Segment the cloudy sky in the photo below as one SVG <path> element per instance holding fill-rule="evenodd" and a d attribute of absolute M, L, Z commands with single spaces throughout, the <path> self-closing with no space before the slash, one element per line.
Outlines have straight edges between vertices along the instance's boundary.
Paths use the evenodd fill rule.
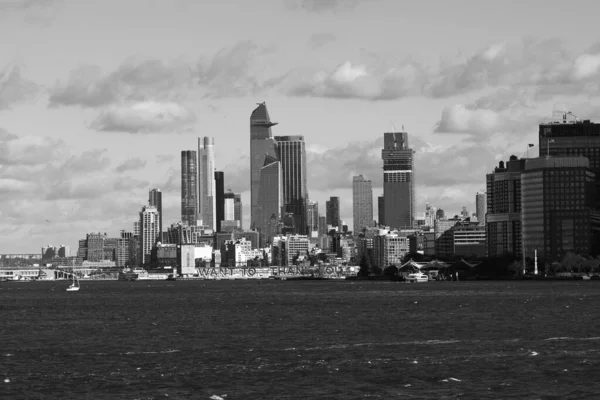
<path fill-rule="evenodd" d="M 141 206 L 147 202 L 150 187 L 162 189 L 166 222 L 180 220 L 180 150 L 195 149 L 198 136 L 215 136 L 217 169 L 225 171 L 226 187 L 243 195 L 246 228 L 249 218 L 249 117 L 257 102 L 266 101 L 277 135 L 304 135 L 308 147 L 309 197 L 319 202 L 322 213 L 328 196 L 342 197 L 341 217 L 352 226 L 351 176 L 361 174 L 373 181 L 375 197 L 382 193 L 381 151 L 383 132 L 404 127 L 416 152 L 417 208 L 420 213 L 428 202 L 456 215 L 463 205 L 474 211 L 475 192 L 485 189 L 485 174 L 509 155 L 525 156 L 527 143 L 536 143 L 528 156 L 537 156 L 537 125 L 558 109 L 569 109 L 581 118 L 600 118 L 600 43 L 596 34 L 600 3 L 594 0 L 554 1 L 423 0 L 419 1 L 387 0 L 0 0 L 0 253 L 37 252 L 45 244 L 77 246 L 77 240 L 90 231 L 117 235 L 120 229 L 130 230 Z"/>

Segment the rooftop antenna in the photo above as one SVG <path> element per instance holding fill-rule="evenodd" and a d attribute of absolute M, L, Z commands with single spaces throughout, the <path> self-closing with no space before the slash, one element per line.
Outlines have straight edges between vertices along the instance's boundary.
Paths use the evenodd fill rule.
<path fill-rule="evenodd" d="M 396 132 L 396 128 L 394 123 L 392 120 L 391 123 L 393 128 L 393 132 Z"/>

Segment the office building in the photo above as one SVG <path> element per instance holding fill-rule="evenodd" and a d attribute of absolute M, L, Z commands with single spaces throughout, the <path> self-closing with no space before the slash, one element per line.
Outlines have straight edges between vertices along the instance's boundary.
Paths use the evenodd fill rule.
<path fill-rule="evenodd" d="M 595 175 L 589 170 L 590 162 L 586 157 L 576 156 L 528 159 L 521 176 L 522 232 L 523 250 L 525 257 L 533 258 L 537 249 L 537 258 L 547 263 L 561 260 L 569 252 L 588 255 L 598 251 L 593 247 L 593 236 L 598 233 L 600 222 L 598 212 L 594 209 Z"/>
<path fill-rule="evenodd" d="M 330 200 L 326 201 L 326 221 L 327 225 L 334 227 L 338 227 L 341 232 L 342 225 L 341 227 L 340 210 L 340 201 L 339 197 L 331 196 Z"/>
<path fill-rule="evenodd" d="M 219 232 L 221 231 L 221 222 L 224 218 L 224 196 L 225 192 L 224 187 L 224 172 L 220 171 L 214 171 L 215 189 L 215 199 L 216 231 Z"/>
<path fill-rule="evenodd" d="M 385 218 L 384 213 L 385 215 L 384 197 L 382 196 L 378 196 L 378 220 L 377 222 L 379 226 L 383 226 Z"/>
<path fill-rule="evenodd" d="M 306 212 L 307 228 L 307 235 L 309 235 L 314 231 L 319 231 L 319 217 L 318 202 L 314 202 L 309 199 L 307 202 Z"/>
<path fill-rule="evenodd" d="M 215 196 L 216 190 L 215 175 L 214 138 L 209 137 L 198 138 L 198 162 L 197 166 L 198 176 L 197 182 L 198 192 L 198 211 L 199 215 L 198 219 L 202 220 L 202 225 L 214 230 L 217 229 L 216 222 L 216 201 Z"/>
<path fill-rule="evenodd" d="M 295 231 L 296 234 L 304 234 L 306 231 L 306 206 L 308 198 L 307 183 L 306 158 L 305 142 L 303 136 L 276 136 L 277 151 L 281 165 L 282 174 L 284 211 L 289 214 L 293 214 Z"/>
<path fill-rule="evenodd" d="M 163 225 L 162 198 L 162 194 L 160 190 L 155 188 L 150 190 L 149 195 L 149 199 L 148 204 L 156 208 L 158 212 L 159 220 L 159 241 L 163 242 Z"/>
<path fill-rule="evenodd" d="M 150 261 L 151 253 L 153 247 L 156 243 L 159 233 L 159 215 L 156 207 L 150 206 L 144 206 L 140 213 L 141 234 L 139 243 L 141 255 L 140 259 L 141 265 L 144 265 Z"/>
<path fill-rule="evenodd" d="M 242 201 L 241 194 L 234 194 L 234 210 L 235 220 L 239 221 L 240 225 L 240 228 L 243 228 L 243 205 Z"/>
<path fill-rule="evenodd" d="M 521 174 L 525 167 L 525 159 L 519 159 L 515 156 L 511 156 L 508 162 L 500 161 L 494 172 L 486 175 L 487 192 L 486 197 L 487 203 L 486 224 L 487 246 L 487 256 L 492 257 L 507 255 L 521 257 L 522 253 L 521 226 Z"/>
<path fill-rule="evenodd" d="M 279 159 L 276 153 L 276 145 L 271 132 L 271 127 L 278 124 L 275 122 L 271 122 L 265 102 L 257 104 L 258 106 L 252 113 L 250 117 L 250 151 L 251 163 L 250 167 L 251 173 L 251 202 L 250 206 L 251 212 L 251 229 L 255 229 L 263 233 L 268 230 L 268 226 L 265 226 L 265 215 L 269 213 L 272 206 L 273 198 L 277 198 L 278 194 L 282 189 L 281 187 L 265 187 L 268 181 L 277 186 L 280 181 L 277 170 L 281 168 L 279 164 Z M 265 200 L 268 204 L 263 206 L 263 210 L 259 210 L 259 195 L 266 190 L 270 192 Z M 269 176 L 261 179 L 263 172 Z M 281 210 L 276 212 L 279 219 Z"/>
<path fill-rule="evenodd" d="M 487 204 L 486 193 L 484 192 L 477 192 L 476 197 L 476 216 L 479 223 L 479 225 L 485 225 L 485 216 L 487 212 Z"/>
<path fill-rule="evenodd" d="M 198 204 L 197 197 L 198 193 L 197 182 L 197 164 L 196 151 L 181 151 L 181 221 L 191 226 L 197 225 L 198 213 Z"/>
<path fill-rule="evenodd" d="M 370 180 L 365 180 L 363 175 L 353 176 L 353 232 L 356 236 L 364 228 L 373 226 L 373 201 L 372 184 Z"/>
<path fill-rule="evenodd" d="M 415 215 L 414 211 L 415 201 L 414 162 L 414 152 L 409 146 L 407 132 L 393 132 L 391 133 L 384 133 L 384 149 L 382 150 L 384 191 L 384 225 L 388 226 L 392 229 L 412 229 L 414 223 Z"/>
<path fill-rule="evenodd" d="M 261 237 L 260 241 L 261 248 L 272 242 L 273 236 L 277 233 L 273 231 L 272 220 L 280 221 L 284 204 L 283 199 L 283 175 L 280 161 L 276 158 L 270 156 L 266 156 L 260 174 L 260 191 L 256 206 L 252 212 L 252 217 L 254 221 L 253 227 L 260 233 Z"/>

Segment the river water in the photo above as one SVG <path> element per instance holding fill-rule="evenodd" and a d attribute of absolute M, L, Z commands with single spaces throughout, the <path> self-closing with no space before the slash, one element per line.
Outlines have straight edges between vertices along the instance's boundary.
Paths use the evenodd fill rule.
<path fill-rule="evenodd" d="M 412 284 L 389 282 L 311 281 L 82 281 L 80 292 L 65 292 L 68 282 L 0 283 L 0 399 L 343 399 L 456 399 L 600 399 L 600 281 L 439 282 Z"/>

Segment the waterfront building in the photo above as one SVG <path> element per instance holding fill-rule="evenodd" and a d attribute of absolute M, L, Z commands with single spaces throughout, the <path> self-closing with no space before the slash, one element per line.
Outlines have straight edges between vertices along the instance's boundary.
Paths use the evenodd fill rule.
<path fill-rule="evenodd" d="M 307 258 L 310 250 L 310 242 L 309 237 L 305 235 L 291 234 L 287 234 L 282 242 L 283 246 L 283 256 L 282 260 L 284 266 L 288 266 L 297 265 L 299 261 Z"/>
<path fill-rule="evenodd" d="M 294 233 L 299 234 L 303 234 L 307 231 L 306 214 L 306 207 L 308 198 L 305 142 L 303 136 L 276 136 L 275 139 L 277 147 L 278 158 L 281 163 L 283 194 L 284 212 L 291 215 L 294 220 Z"/>
<path fill-rule="evenodd" d="M 486 197 L 487 205 L 486 221 L 487 255 L 491 257 L 506 255 L 521 257 L 522 253 L 521 218 L 521 175 L 525 168 L 525 159 L 519 159 L 512 155 L 507 163 L 500 161 L 494 172 L 486 175 L 487 193 Z"/>
<path fill-rule="evenodd" d="M 57 253 L 58 255 L 58 257 L 64 257 L 66 258 L 71 257 L 71 250 L 70 246 L 60 245 L 60 246 Z"/>
<path fill-rule="evenodd" d="M 144 206 L 140 212 L 140 223 L 141 227 L 140 244 L 140 261 L 141 265 L 144 265 L 150 261 L 151 253 L 153 247 L 156 243 L 159 233 L 159 215 L 156 207 L 150 206 Z"/>
<path fill-rule="evenodd" d="M 407 132 L 390 132 L 384 134 L 384 148 L 382 151 L 382 155 L 384 175 L 383 179 L 384 183 L 384 224 L 392 229 L 409 229 L 413 228 L 415 214 L 414 210 L 415 202 L 414 161 L 414 152 L 409 146 Z"/>
<path fill-rule="evenodd" d="M 251 242 L 243 238 L 234 240 L 226 241 L 221 252 L 221 265 L 229 267 L 235 267 L 246 266 L 248 261 L 252 260 L 254 257 L 254 252 L 252 251 Z"/>
<path fill-rule="evenodd" d="M 181 151 L 181 221 L 191 226 L 197 225 L 198 213 L 198 202 L 197 198 L 198 194 L 197 181 L 197 164 L 196 151 Z"/>
<path fill-rule="evenodd" d="M 224 196 L 225 192 L 224 185 L 224 172 L 220 171 L 214 171 L 215 189 L 215 204 L 216 228 L 215 226 L 216 232 L 221 232 L 221 222 L 224 218 Z"/>
<path fill-rule="evenodd" d="M 214 230 L 217 229 L 216 222 L 216 201 L 215 196 L 216 192 L 215 173 L 214 142 L 214 138 L 210 137 L 202 137 L 198 139 L 198 159 L 197 168 L 198 176 L 197 180 L 198 194 L 198 211 L 199 215 L 198 219 L 202 220 L 202 225 Z"/>
<path fill-rule="evenodd" d="M 140 235 L 134 235 L 129 238 L 129 249 L 128 264 L 130 268 L 138 268 L 142 267 L 141 257 L 140 242 Z"/>
<path fill-rule="evenodd" d="M 364 228 L 373 226 L 373 199 L 372 184 L 371 180 L 364 179 L 363 175 L 353 176 L 353 233 L 356 235 Z"/>
<path fill-rule="evenodd" d="M 116 260 L 117 244 L 118 238 L 112 238 L 106 237 L 104 241 L 103 254 L 103 260 L 117 261 Z"/>
<path fill-rule="evenodd" d="M 340 198 L 331 196 L 330 200 L 326 201 L 326 221 L 327 225 L 338 228 L 341 232 L 342 225 L 341 227 L 340 210 Z"/>
<path fill-rule="evenodd" d="M 596 177 L 589 167 L 591 162 L 584 156 L 551 157 L 527 159 L 521 179 L 522 231 L 523 250 L 525 257 L 533 258 L 536 250 L 538 258 L 547 262 L 560 261 L 567 252 L 586 255 L 592 254 L 598 250 L 593 247 L 593 238 L 600 230 L 600 216 L 595 207 L 595 187 Z"/>
<path fill-rule="evenodd" d="M 130 240 L 133 236 L 133 232 L 128 232 L 124 230 L 120 230 L 120 236 L 117 240 L 116 259 L 116 266 L 120 268 L 125 268 L 129 264 L 130 246 Z"/>
<path fill-rule="evenodd" d="M 480 222 L 461 221 L 456 223 L 450 230 L 453 237 L 453 257 L 457 257 L 472 258 L 472 257 L 481 258 L 486 257 L 486 228 L 478 223 Z"/>
<path fill-rule="evenodd" d="M 281 177 L 277 176 L 277 172 L 281 167 L 279 159 L 276 150 L 276 144 L 272 134 L 271 127 L 278 124 L 270 120 L 269 114 L 265 103 L 258 103 L 258 106 L 252 113 L 250 117 L 250 153 L 251 163 L 250 167 L 251 181 L 251 202 L 250 206 L 251 212 L 251 229 L 255 229 L 262 233 L 268 231 L 268 226 L 265 226 L 266 217 L 264 215 L 270 213 L 265 209 L 270 209 L 273 197 L 277 198 L 282 189 L 280 182 Z M 265 197 L 268 204 L 264 206 L 262 212 L 259 208 L 260 195 L 264 191 L 269 191 L 270 195 Z M 269 178 L 261 179 L 263 172 L 269 175 Z M 265 187 L 266 182 L 271 182 L 270 186 Z M 280 217 L 280 210 L 276 213 Z M 274 167 L 273 164 L 279 164 Z"/>
<path fill-rule="evenodd" d="M 486 192 L 477 192 L 476 197 L 476 216 L 478 221 L 480 225 L 485 225 L 486 223 L 487 203 L 487 197 Z"/>
<path fill-rule="evenodd" d="M 162 199 L 162 193 L 160 189 L 154 188 L 149 191 L 149 196 L 148 205 L 152 206 L 156 208 L 158 212 L 159 228 L 159 241 L 163 242 L 163 233 L 164 229 L 163 222 Z"/>
<path fill-rule="evenodd" d="M 441 258 L 452 258 L 454 251 L 454 238 L 452 230 L 457 221 L 453 219 L 451 220 L 436 220 L 434 226 L 434 240 L 435 256 Z"/>
<path fill-rule="evenodd" d="M 234 232 L 233 233 L 233 239 L 239 239 L 243 238 L 251 243 L 251 248 L 254 250 L 259 248 L 260 234 L 256 231 L 244 231 L 238 230 Z"/>
<path fill-rule="evenodd" d="M 389 266 L 394 265 L 398 267 L 402 265 L 403 258 L 410 252 L 408 237 L 401 235 L 397 231 L 380 230 L 379 234 L 373 238 L 373 254 L 372 265 L 381 268 L 382 270 Z"/>

